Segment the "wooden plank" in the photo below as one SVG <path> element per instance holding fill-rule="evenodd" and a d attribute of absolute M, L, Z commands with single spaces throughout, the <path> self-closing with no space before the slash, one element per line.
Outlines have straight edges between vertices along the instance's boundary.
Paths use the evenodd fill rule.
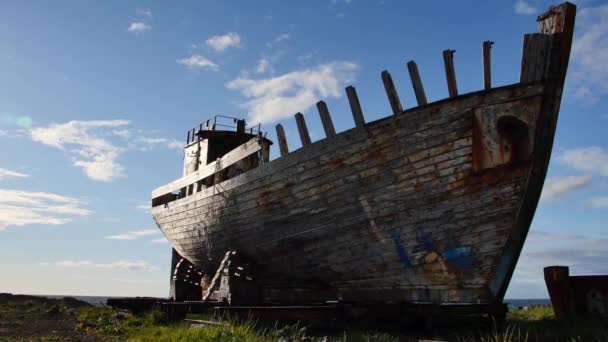
<path fill-rule="evenodd" d="M 484 41 L 483 44 L 482 53 L 483 75 L 483 86 L 485 90 L 491 89 L 491 48 L 494 42 L 488 41 Z"/>
<path fill-rule="evenodd" d="M 409 118 L 407 122 L 403 121 L 397 121 L 386 118 L 376 122 L 371 127 L 370 135 L 362 133 L 354 129 L 339 134 L 333 144 L 313 144 L 313 149 L 304 154 L 300 153 L 291 153 L 288 158 L 280 158 L 270 163 L 264 168 L 256 168 L 234 179 L 228 180 L 221 185 L 224 190 L 228 190 L 236 188 L 243 184 L 247 184 L 247 191 L 252 192 L 265 188 L 269 182 L 268 173 L 274 181 L 302 173 L 305 167 L 313 169 L 318 166 L 318 157 L 339 152 L 341 153 L 334 156 L 341 159 L 343 153 L 362 153 L 350 149 L 354 142 L 361 141 L 366 141 L 370 144 L 379 146 L 388 141 L 388 137 L 380 133 L 388 129 L 400 131 L 403 136 L 407 136 L 413 139 L 419 139 L 419 133 L 427 128 L 456 119 L 455 115 L 467 112 L 473 106 L 496 104 L 514 99 L 518 95 L 521 99 L 537 96 L 542 93 L 544 88 L 538 84 L 519 87 L 510 86 L 495 88 L 490 92 L 479 92 L 473 97 L 466 96 L 460 97 L 457 101 L 453 101 L 449 107 L 432 104 L 423 108 L 414 108 L 404 113 Z M 194 201 L 194 197 L 181 199 L 175 202 L 178 207 Z M 211 196 L 214 190 L 210 187 L 202 193 L 199 199 Z M 434 119 L 429 119 L 429 113 L 434 113 Z M 388 128 L 386 124 L 398 126 Z"/>
<path fill-rule="evenodd" d="M 302 147 L 305 147 L 311 145 L 311 140 L 305 121 L 304 117 L 302 113 L 298 112 L 295 116 L 296 121 L 301 141 L 302 145 Z"/>
<path fill-rule="evenodd" d="M 359 100 L 357 95 L 356 90 L 352 85 L 345 88 L 346 91 L 354 121 L 357 128 L 365 128 L 365 121 Z"/>
<path fill-rule="evenodd" d="M 335 136 L 336 134 L 334 126 L 327 106 L 325 102 L 323 101 L 319 101 L 316 105 L 319 113 L 324 130 L 327 138 L 330 138 Z"/>
<path fill-rule="evenodd" d="M 283 182 L 271 185 L 264 191 L 265 195 L 258 194 L 243 201 L 239 201 L 229 206 L 222 206 L 222 213 L 216 211 L 217 215 L 236 215 L 241 218 L 249 215 L 249 210 L 269 203 L 280 203 L 289 200 L 288 196 L 298 196 L 298 203 L 318 198 L 320 189 L 329 188 L 333 191 L 339 192 L 334 200 L 339 200 L 343 197 L 350 197 L 346 192 L 351 190 L 353 180 L 365 183 L 364 179 L 368 178 L 372 180 L 380 176 L 380 170 L 377 166 L 366 170 L 363 163 L 359 162 L 359 166 L 353 174 L 349 168 L 344 168 L 336 172 L 336 176 L 326 174 L 315 178 L 298 178 L 288 180 L 296 185 L 289 185 L 289 192 L 280 191 L 288 186 Z M 398 190 L 403 191 L 415 191 L 414 185 L 429 187 L 425 182 L 434 179 L 443 167 L 454 166 L 458 163 L 470 163 L 470 147 L 461 149 L 456 151 L 423 160 L 417 163 L 410 163 L 411 168 L 404 169 L 402 165 L 410 158 L 401 158 L 391 162 L 390 169 L 405 171 L 396 179 L 383 179 L 372 186 L 366 186 L 367 190 L 384 188 L 388 191 Z M 178 214 L 174 215 L 168 220 L 164 218 L 158 223 L 167 223 L 191 216 L 205 215 L 217 209 L 212 207 L 201 207 L 197 205 L 196 210 L 184 215 Z M 456 146 L 468 142 L 468 146 L 470 146 L 470 139 L 456 141 Z M 260 202 L 259 196 L 265 196 L 264 202 Z M 442 191 L 446 190 L 448 183 L 444 183 Z M 358 201 L 354 199 L 342 199 L 342 201 Z M 433 163 L 437 163 L 437 168 L 433 167 Z M 442 151 L 438 148 L 436 153 Z"/>
<path fill-rule="evenodd" d="M 433 216 L 437 218 L 437 219 L 441 219 L 450 221 L 450 217 L 443 217 L 445 213 L 445 210 L 450 210 L 449 213 L 452 210 L 446 208 L 441 211 L 437 212 L 436 215 Z M 470 206 L 472 207 L 468 208 L 469 212 L 465 214 L 462 215 L 463 218 L 467 217 L 471 218 L 471 212 L 479 208 L 476 206 Z M 471 197 L 468 197 L 459 202 L 464 203 L 470 203 L 470 201 Z M 487 199 L 481 200 L 477 200 L 475 201 L 479 201 L 478 205 L 480 204 L 482 205 L 487 202 Z M 472 217 L 482 218 L 482 215 L 473 215 Z M 513 210 L 515 207 L 514 203 L 511 207 Z M 412 226 L 414 226 L 417 224 L 414 222 L 412 222 Z M 452 231 L 453 227 L 449 227 L 449 231 Z M 274 223 L 273 225 L 269 225 L 268 227 L 275 226 Z M 415 202 L 411 204 L 415 207 Z M 388 211 L 396 211 L 392 209 Z M 471 196 L 476 196 L 473 194 L 471 194 Z M 468 226 L 464 224 L 463 224 L 463 226 Z M 342 232 L 348 232 L 346 230 Z M 449 234 L 448 236 L 445 237 L 449 237 Z M 348 215 L 345 216 L 348 217 Z M 447 229 L 446 232 L 448 232 Z M 348 239 L 345 240 L 348 241 Z M 264 236 L 267 237 L 269 236 Z"/>
<path fill-rule="evenodd" d="M 394 85 L 392 78 L 390 74 L 387 70 L 384 70 L 381 75 L 381 76 L 390 105 L 393 113 L 395 115 L 399 114 L 403 112 L 402 106 L 397 92 Z"/>
<path fill-rule="evenodd" d="M 427 100 L 417 66 L 414 61 L 408 61 L 407 66 L 410 77 L 417 101 L 419 106 L 427 104 Z"/>
<path fill-rule="evenodd" d="M 281 157 L 286 155 L 289 154 L 289 151 L 287 142 L 283 126 L 281 124 L 277 124 L 276 127 L 277 138 L 278 140 Z"/>
<path fill-rule="evenodd" d="M 309 180 L 314 182 L 315 178 L 327 181 L 334 179 L 343 179 L 351 177 L 354 173 L 376 167 L 379 162 L 386 168 L 392 168 L 395 161 L 395 172 L 399 171 L 399 168 L 409 164 L 408 170 L 416 165 L 414 163 L 421 159 L 426 159 L 446 149 L 445 143 L 451 148 L 458 149 L 469 145 L 469 150 L 464 154 L 470 154 L 471 137 L 461 132 L 463 127 L 471 126 L 470 119 L 455 120 L 447 124 L 434 127 L 432 137 L 430 135 L 423 138 L 417 134 L 398 136 L 386 135 L 386 142 L 375 141 L 370 143 L 378 146 L 371 151 L 366 143 L 360 142 L 353 146 L 344 147 L 331 158 L 351 166 L 340 171 L 333 171 L 333 166 L 318 161 L 301 163 L 297 169 L 307 170 L 306 174 L 301 173 L 295 174 L 291 173 L 285 174 L 286 178 L 275 176 L 264 179 L 264 187 L 259 189 L 265 191 L 280 191 L 284 186 L 285 181 L 291 182 L 305 188 L 313 188 L 320 184 L 308 183 Z M 234 205 L 249 199 L 259 197 L 259 191 L 255 192 L 262 180 L 248 183 L 252 190 L 245 193 L 234 193 L 235 198 Z M 382 160 L 368 157 L 375 155 L 389 155 L 392 157 Z M 408 148 L 395 151 L 391 150 L 395 144 L 408 146 Z M 214 203 L 213 198 L 200 199 L 199 203 Z M 402 176 L 392 180 L 397 182 Z M 401 170 L 403 177 L 408 175 Z M 230 210 L 226 206 L 221 210 Z M 464 134 L 465 138 L 459 138 Z"/>
<path fill-rule="evenodd" d="M 255 137 L 244 144 L 236 148 L 217 160 L 207 165 L 195 172 L 189 174 L 175 181 L 155 189 L 152 193 L 152 198 L 154 198 L 170 193 L 192 184 L 228 167 L 248 156 L 261 150 L 262 146 L 259 137 Z"/>
<path fill-rule="evenodd" d="M 453 142 L 457 150 L 443 153 L 444 148 L 440 147 L 433 149 L 436 155 L 418 161 L 414 158 L 397 158 L 386 167 L 395 171 L 402 170 L 402 174 L 394 180 L 386 179 L 365 188 L 369 190 L 378 189 L 405 191 L 416 191 L 415 187 L 408 190 L 414 183 L 419 187 L 433 188 L 425 181 L 439 181 L 438 175 L 444 168 L 457 166 L 463 163 L 470 163 L 470 137 Z M 265 193 L 276 192 L 271 195 L 263 195 L 274 203 L 280 203 L 289 200 L 289 196 L 297 196 L 298 203 L 303 204 L 308 201 L 313 201 L 319 197 L 319 189 L 330 188 L 336 193 L 336 201 L 348 196 L 347 192 L 352 190 L 352 181 L 359 181 L 364 182 L 368 178 L 373 179 L 379 176 L 380 172 L 377 166 L 367 169 L 363 162 L 358 162 L 356 167 L 342 169 L 334 174 L 322 174 L 315 177 L 303 177 L 291 179 L 294 185 L 289 186 L 290 192 L 280 191 L 286 188 L 285 181 L 270 185 L 265 189 Z M 236 215 L 240 217 L 248 217 L 251 210 L 266 204 L 268 201 L 260 203 L 259 198 L 261 193 L 253 194 L 248 193 L 230 206 L 223 206 L 219 209 L 207 206 L 196 205 L 188 210 L 179 212 L 175 214 L 167 213 L 157 222 L 164 225 L 184 218 L 205 215 L 214 211 L 218 215 Z M 443 183 L 439 190 L 446 191 L 447 183 Z M 343 199 L 343 202 L 356 201 L 356 199 Z M 403 167 L 407 162 L 408 168 Z"/>
<path fill-rule="evenodd" d="M 456 50 L 448 50 L 443 50 L 443 56 L 445 69 L 446 77 L 448 88 L 450 98 L 458 96 L 458 93 L 456 80 L 453 59 L 453 55 Z"/>
<path fill-rule="evenodd" d="M 522 53 L 522 59 L 520 79 L 521 83 L 537 82 L 546 79 L 548 72 L 548 68 L 550 64 L 550 55 L 553 37 L 549 35 L 540 33 L 533 34 L 525 34 L 524 39 Z"/>

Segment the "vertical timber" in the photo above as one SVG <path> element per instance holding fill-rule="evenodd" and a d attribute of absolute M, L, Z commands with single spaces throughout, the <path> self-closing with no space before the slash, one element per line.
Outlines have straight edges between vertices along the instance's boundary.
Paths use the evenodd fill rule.
<path fill-rule="evenodd" d="M 334 126 L 327 106 L 325 102 L 323 101 L 319 101 L 316 105 L 318 110 L 323 127 L 327 138 L 330 138 L 335 136 L 336 134 Z"/>
<path fill-rule="evenodd" d="M 365 121 L 362 110 L 356 90 L 353 86 L 349 86 L 345 88 L 353 117 L 355 124 L 356 128 L 365 128 Z"/>
<path fill-rule="evenodd" d="M 289 151 L 283 127 L 280 123 L 276 125 L 276 130 L 279 147 L 281 156 L 285 156 L 285 155 L 289 154 Z"/>
<path fill-rule="evenodd" d="M 419 106 L 427 104 L 427 100 L 422 83 L 416 63 L 413 61 L 408 61 L 407 66 L 410 77 L 417 101 L 417 103 Z"/>
<path fill-rule="evenodd" d="M 448 87 L 449 97 L 452 98 L 458 96 L 458 93 L 455 73 L 453 59 L 453 57 L 455 50 L 443 50 L 443 55 L 446 77 Z"/>
<path fill-rule="evenodd" d="M 302 113 L 298 112 L 295 116 L 296 121 L 301 141 L 303 147 L 310 146 L 311 142 L 310 136 L 306 125 L 304 117 Z"/>
<path fill-rule="evenodd" d="M 491 48 L 494 43 L 490 41 L 485 41 L 483 44 L 483 50 L 482 54 L 483 62 L 483 86 L 485 90 L 491 89 Z"/>
<path fill-rule="evenodd" d="M 382 79 L 385 89 L 393 114 L 395 115 L 399 114 L 403 112 L 402 106 L 397 92 L 395 88 L 394 83 L 390 74 L 387 70 L 384 70 L 381 75 Z"/>

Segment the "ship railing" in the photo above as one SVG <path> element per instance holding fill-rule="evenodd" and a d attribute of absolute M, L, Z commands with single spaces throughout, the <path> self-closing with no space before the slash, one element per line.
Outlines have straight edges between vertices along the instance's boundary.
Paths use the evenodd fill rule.
<path fill-rule="evenodd" d="M 214 131 L 218 130 L 231 131 L 237 132 L 239 129 L 239 122 L 243 122 L 243 126 L 245 121 L 241 119 L 235 117 L 220 115 L 215 115 L 209 119 L 199 124 L 188 130 L 186 144 L 188 144 L 197 140 L 196 135 L 197 132 L 206 131 Z M 243 132 L 247 132 L 250 134 L 257 134 L 261 132 L 261 125 L 259 122 L 257 125 L 253 125 L 249 127 L 243 127 Z"/>

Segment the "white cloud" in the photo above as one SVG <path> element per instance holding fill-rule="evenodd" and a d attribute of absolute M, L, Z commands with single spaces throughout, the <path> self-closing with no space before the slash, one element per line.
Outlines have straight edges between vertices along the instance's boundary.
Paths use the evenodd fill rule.
<path fill-rule="evenodd" d="M 106 239 L 121 240 L 136 240 L 145 236 L 156 235 L 160 232 L 156 229 L 147 229 L 145 230 L 129 231 L 121 234 L 109 236 L 106 236 Z"/>
<path fill-rule="evenodd" d="M 167 144 L 167 148 L 172 149 L 174 149 L 180 151 L 184 148 L 184 143 L 174 139 L 170 140 L 169 140 Z"/>
<path fill-rule="evenodd" d="M 289 40 L 291 36 L 287 33 L 283 33 L 279 35 L 274 39 L 275 44 L 276 43 L 279 43 L 283 41 Z"/>
<path fill-rule="evenodd" d="M 118 159 L 125 149 L 115 145 L 103 137 L 104 130 L 130 125 L 128 120 L 109 120 L 105 121 L 97 120 L 92 121 L 71 121 L 61 124 L 52 124 L 47 127 L 43 127 L 35 128 L 30 130 L 30 135 L 33 140 L 65 151 L 71 158 L 74 165 L 82 168 L 89 178 L 101 181 L 110 181 L 121 176 L 124 169 L 122 165 L 118 163 Z"/>
<path fill-rule="evenodd" d="M 143 204 L 138 204 L 136 207 L 136 209 L 146 212 L 150 212 L 151 211 L 151 207 L 149 203 L 141 203 Z"/>
<path fill-rule="evenodd" d="M 163 237 L 164 238 L 162 238 L 151 240 L 152 243 L 160 244 L 164 244 L 168 243 L 168 240 L 167 239 Z"/>
<path fill-rule="evenodd" d="M 189 57 L 177 60 L 177 63 L 188 67 L 193 69 L 197 68 L 210 70 L 215 71 L 219 70 L 219 66 L 207 58 L 198 54 L 194 54 Z"/>
<path fill-rule="evenodd" d="M 608 208 L 608 197 L 595 197 L 590 200 L 589 203 L 590 206 L 596 208 Z"/>
<path fill-rule="evenodd" d="M 34 128 L 29 131 L 30 139 L 57 148 L 65 152 L 72 161 L 73 165 L 82 168 L 89 178 L 100 181 L 110 181 L 123 175 L 124 168 L 119 162 L 120 157 L 126 150 L 133 149 L 145 151 L 154 146 L 163 146 L 170 149 L 181 149 L 182 145 L 175 140 L 163 138 L 145 136 L 146 132 L 142 130 L 133 131 L 129 128 L 130 122 L 126 120 L 94 120 L 90 121 L 70 121 L 66 123 L 55 123 L 45 127 Z"/>
<path fill-rule="evenodd" d="M 280 44 L 282 42 L 289 40 L 291 37 L 291 35 L 287 33 L 282 33 L 277 36 L 271 41 L 266 43 L 266 45 L 268 48 L 272 48 L 276 45 Z"/>
<path fill-rule="evenodd" d="M 236 32 L 230 32 L 223 35 L 217 35 L 210 38 L 205 43 L 212 48 L 217 52 L 222 52 L 228 48 L 233 47 L 241 47 L 241 38 Z"/>
<path fill-rule="evenodd" d="M 608 3 L 600 6 L 583 8 L 577 11 L 575 35 L 572 48 L 571 66 L 569 72 L 569 89 L 576 98 L 590 102 L 595 102 L 599 96 L 608 94 L 608 68 L 605 68 L 603 64 L 598 62 L 608 60 Z"/>
<path fill-rule="evenodd" d="M 127 139 L 131 137 L 132 133 L 129 129 L 119 129 L 121 130 L 116 130 L 112 132 L 113 134 L 122 138 Z"/>
<path fill-rule="evenodd" d="M 256 68 L 256 72 L 259 73 L 264 73 L 269 70 L 270 65 L 270 61 L 268 59 L 264 58 L 263 58 L 259 60 Z"/>
<path fill-rule="evenodd" d="M 131 22 L 128 28 L 128 31 L 135 34 L 140 34 L 149 31 L 151 28 L 151 26 L 141 21 Z"/>
<path fill-rule="evenodd" d="M 30 176 L 27 174 L 2 168 L 0 168 L 0 180 L 6 179 L 9 178 L 26 178 Z"/>
<path fill-rule="evenodd" d="M 83 203 L 77 199 L 59 195 L 53 193 L 22 191 L 23 190 L 0 189 L 0 231 L 4 230 L 12 226 L 23 226 L 32 224 L 59 225 L 65 224 L 75 217 L 90 215 L 91 211 L 82 207 Z"/>
<path fill-rule="evenodd" d="M 157 146 L 164 146 L 169 149 L 175 149 L 181 151 L 183 148 L 183 143 L 174 139 L 161 138 L 155 137 L 148 137 L 143 136 L 135 138 L 132 142 L 138 149 L 142 151 L 146 151 L 150 148 Z"/>
<path fill-rule="evenodd" d="M 561 265 L 570 267 L 570 271 L 572 275 L 589 274 L 608 274 L 608 264 L 597 260 L 608 260 L 608 251 L 606 247 L 608 239 L 596 236 L 569 234 L 540 231 L 531 231 L 524 247 L 515 272 L 510 287 L 516 287 L 524 283 L 534 283 L 540 286 L 541 290 L 545 293 L 546 289 L 544 285 L 543 268 L 547 266 Z M 536 298 L 531 295 L 526 298 Z"/>
<path fill-rule="evenodd" d="M 541 197 L 541 200 L 546 201 L 552 200 L 569 192 L 576 190 L 589 184 L 591 180 L 591 176 L 570 176 L 566 177 L 559 177 L 551 178 L 547 179 L 544 185 Z"/>
<path fill-rule="evenodd" d="M 140 16 L 145 18 L 152 19 L 152 14 L 150 10 L 140 9 L 136 9 L 136 13 Z"/>
<path fill-rule="evenodd" d="M 98 263 L 88 260 L 62 260 L 64 261 L 50 262 L 40 262 L 39 266 L 51 266 L 71 268 L 78 268 L 101 269 L 119 270 L 142 271 L 150 272 L 158 270 L 158 267 L 152 265 L 144 261 L 126 261 L 122 260 L 109 263 Z"/>
<path fill-rule="evenodd" d="M 604 176 L 608 176 L 608 151 L 607 151 L 600 147 L 594 146 L 589 147 L 567 150 L 561 153 L 558 157 L 558 161 L 563 164 L 567 165 L 579 171 L 580 171 L 592 174 L 598 174 Z"/>
<path fill-rule="evenodd" d="M 249 121 L 254 123 L 261 122 L 268 124 L 293 115 L 297 112 L 303 112 L 310 108 L 316 101 L 326 97 L 341 97 L 344 85 L 353 81 L 355 73 L 359 70 L 359 66 L 352 62 L 337 61 L 312 68 L 287 73 L 279 76 L 259 79 L 253 79 L 246 77 L 240 77 L 225 84 L 228 89 L 239 91 L 248 100 L 241 105 L 249 111 Z"/>
<path fill-rule="evenodd" d="M 523 0 L 517 0 L 514 6 L 514 10 L 516 14 L 523 15 L 531 15 L 536 13 L 537 9 L 535 8 L 527 2 Z"/>

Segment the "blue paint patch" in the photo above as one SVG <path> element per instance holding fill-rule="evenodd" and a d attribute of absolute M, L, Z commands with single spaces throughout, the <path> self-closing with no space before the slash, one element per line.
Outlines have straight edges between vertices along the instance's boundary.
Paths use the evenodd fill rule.
<path fill-rule="evenodd" d="M 395 244 L 395 249 L 398 256 L 400 260 L 405 266 L 406 267 L 411 267 L 412 265 L 407 255 L 407 253 L 403 245 L 401 244 L 400 239 L 400 235 L 396 233 L 394 234 L 393 234 L 392 238 Z"/>
<path fill-rule="evenodd" d="M 426 236 L 424 237 L 423 238 L 423 247 L 425 251 L 430 252 L 434 250 L 434 244 L 430 237 Z"/>
<path fill-rule="evenodd" d="M 470 247 L 456 247 L 454 248 L 448 249 L 443 252 L 442 255 L 449 267 L 459 269 L 463 269 L 469 267 L 474 263 L 474 259 L 471 255 Z"/>

